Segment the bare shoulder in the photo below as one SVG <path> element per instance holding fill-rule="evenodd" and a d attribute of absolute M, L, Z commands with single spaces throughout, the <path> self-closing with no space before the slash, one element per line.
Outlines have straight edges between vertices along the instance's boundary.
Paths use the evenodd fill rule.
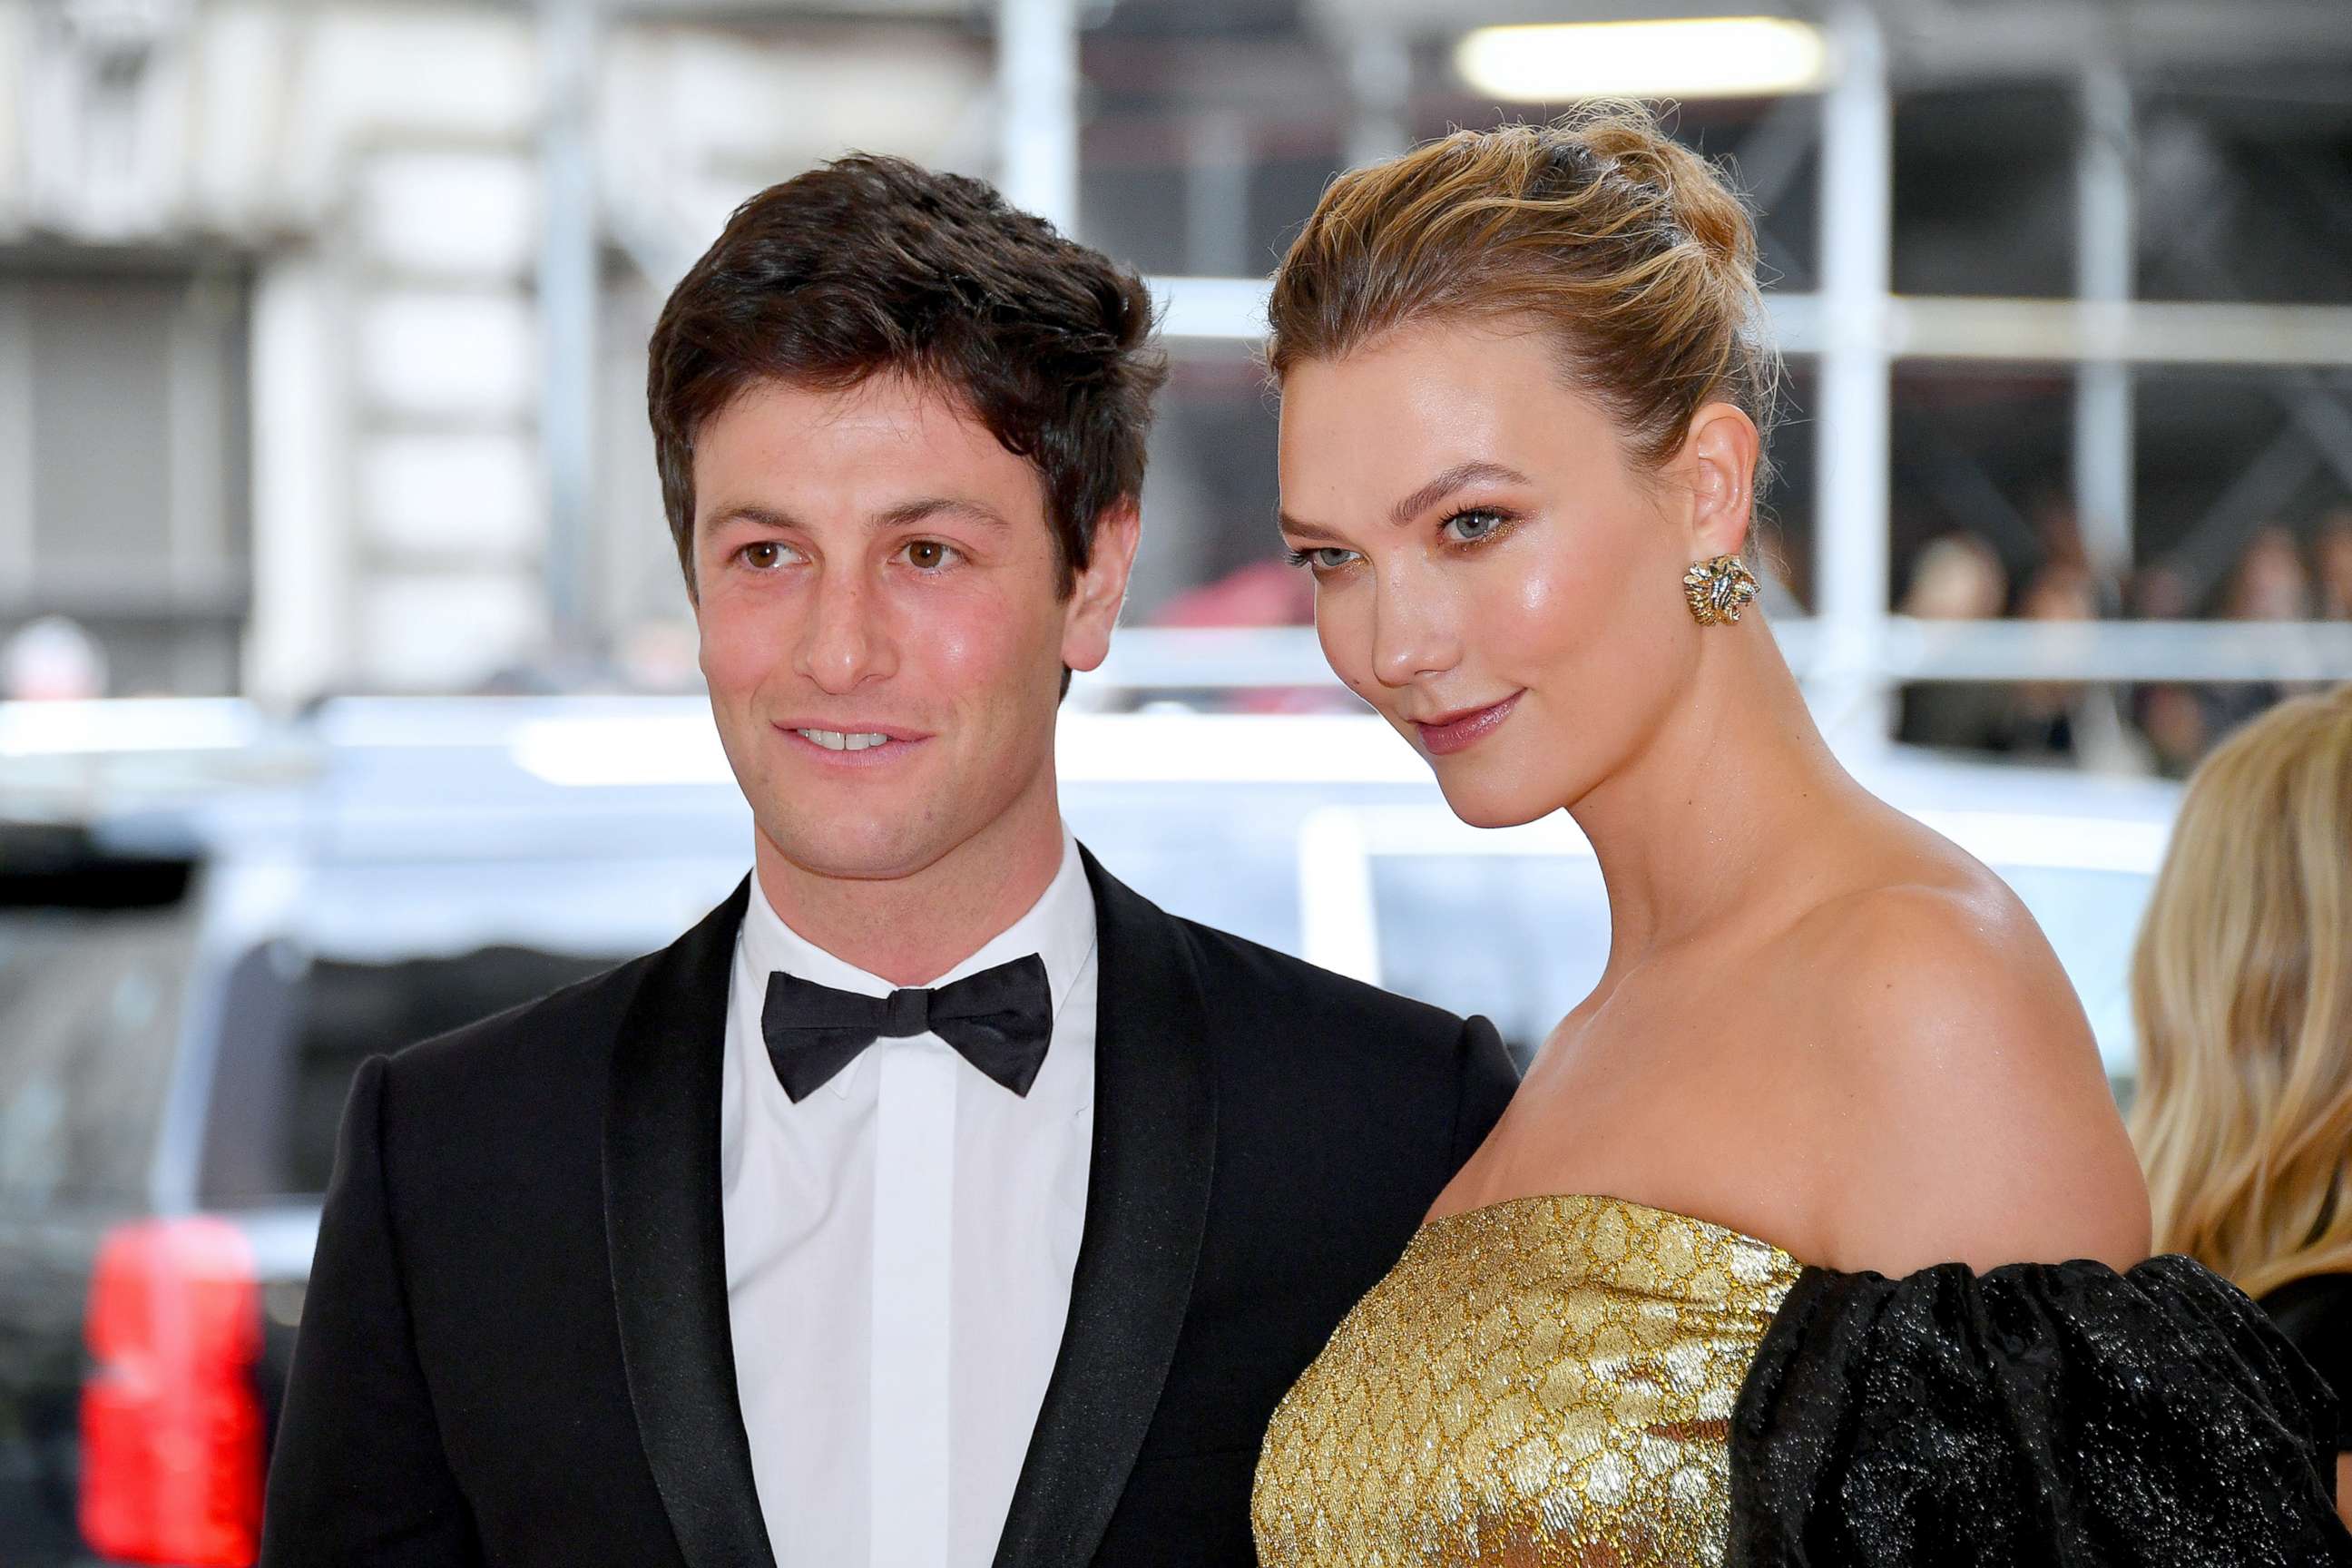
<path fill-rule="evenodd" d="M 1897 1274 L 1955 1259 L 1979 1270 L 2010 1262 L 2094 1258 L 2122 1268 L 2147 1256 L 2150 1228 L 2146 1188 L 2079 1002 L 2048 942 L 2022 904 L 1996 876 L 1955 853 L 1920 861 L 1917 879 L 1864 888 L 1823 903 L 1791 933 L 1792 957 L 1809 975 L 1810 1033 L 1822 1053 L 1830 1193 L 1822 1202 L 1821 1228 L 1832 1255 L 1813 1259 L 1833 1268 Z"/>

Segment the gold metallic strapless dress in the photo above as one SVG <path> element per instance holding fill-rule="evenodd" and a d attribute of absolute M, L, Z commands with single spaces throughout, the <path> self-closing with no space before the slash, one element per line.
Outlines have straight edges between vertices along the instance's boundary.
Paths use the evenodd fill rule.
<path fill-rule="evenodd" d="M 1762 1340 L 1803 1267 L 1772 1245 L 1703 1221 L 1606 1196 L 1527 1196 L 1436 1220 L 1420 1229 L 1397 1267 L 1359 1303 L 1273 1416 L 1256 1475 L 1252 1517 L 1264 1568 L 1398 1568 L 1470 1563 L 1527 1568 L 1681 1568 L 1723 1562 L 1730 1518 L 1729 1431 L 1734 1405 Z"/>

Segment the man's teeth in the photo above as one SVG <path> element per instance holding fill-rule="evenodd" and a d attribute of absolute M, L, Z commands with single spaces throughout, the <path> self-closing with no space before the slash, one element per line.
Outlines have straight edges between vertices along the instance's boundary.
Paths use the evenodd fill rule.
<path fill-rule="evenodd" d="M 837 751 L 860 751 L 881 745 L 890 739 L 886 734 L 872 732 L 846 732 L 804 728 L 796 731 L 807 739 L 827 749 Z"/>

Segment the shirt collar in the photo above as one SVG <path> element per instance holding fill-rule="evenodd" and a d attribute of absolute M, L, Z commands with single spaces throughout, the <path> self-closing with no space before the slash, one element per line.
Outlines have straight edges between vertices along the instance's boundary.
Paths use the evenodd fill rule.
<path fill-rule="evenodd" d="M 944 974 L 928 983 L 933 988 L 1033 952 L 1041 957 L 1047 970 L 1052 1007 L 1057 1018 L 1097 942 L 1097 921 L 1093 897 L 1075 838 L 1065 832 L 1062 862 L 1046 889 L 1023 916 Z M 754 975 L 781 969 L 805 980 L 861 994 L 883 997 L 898 987 L 840 959 L 793 931 L 772 909 L 754 873 L 740 938 Z"/>

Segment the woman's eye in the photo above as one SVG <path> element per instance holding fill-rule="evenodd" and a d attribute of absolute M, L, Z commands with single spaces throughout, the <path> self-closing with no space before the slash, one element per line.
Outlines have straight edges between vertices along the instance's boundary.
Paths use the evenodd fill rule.
<path fill-rule="evenodd" d="M 1477 542 L 1490 537 L 1504 526 L 1506 520 L 1499 512 L 1482 510 L 1472 510 L 1457 513 L 1447 519 L 1443 527 L 1450 531 L 1456 541 L 1464 542 Z"/>
<path fill-rule="evenodd" d="M 931 572 L 942 569 L 955 558 L 957 553 L 952 548 L 939 541 L 923 540 L 912 542 L 902 551 L 908 563 L 919 571 Z"/>
<path fill-rule="evenodd" d="M 1342 569 L 1355 558 L 1355 552 L 1341 547 L 1316 547 L 1302 551 L 1291 551 L 1289 557 L 1294 565 L 1310 567 L 1318 573 Z"/>

